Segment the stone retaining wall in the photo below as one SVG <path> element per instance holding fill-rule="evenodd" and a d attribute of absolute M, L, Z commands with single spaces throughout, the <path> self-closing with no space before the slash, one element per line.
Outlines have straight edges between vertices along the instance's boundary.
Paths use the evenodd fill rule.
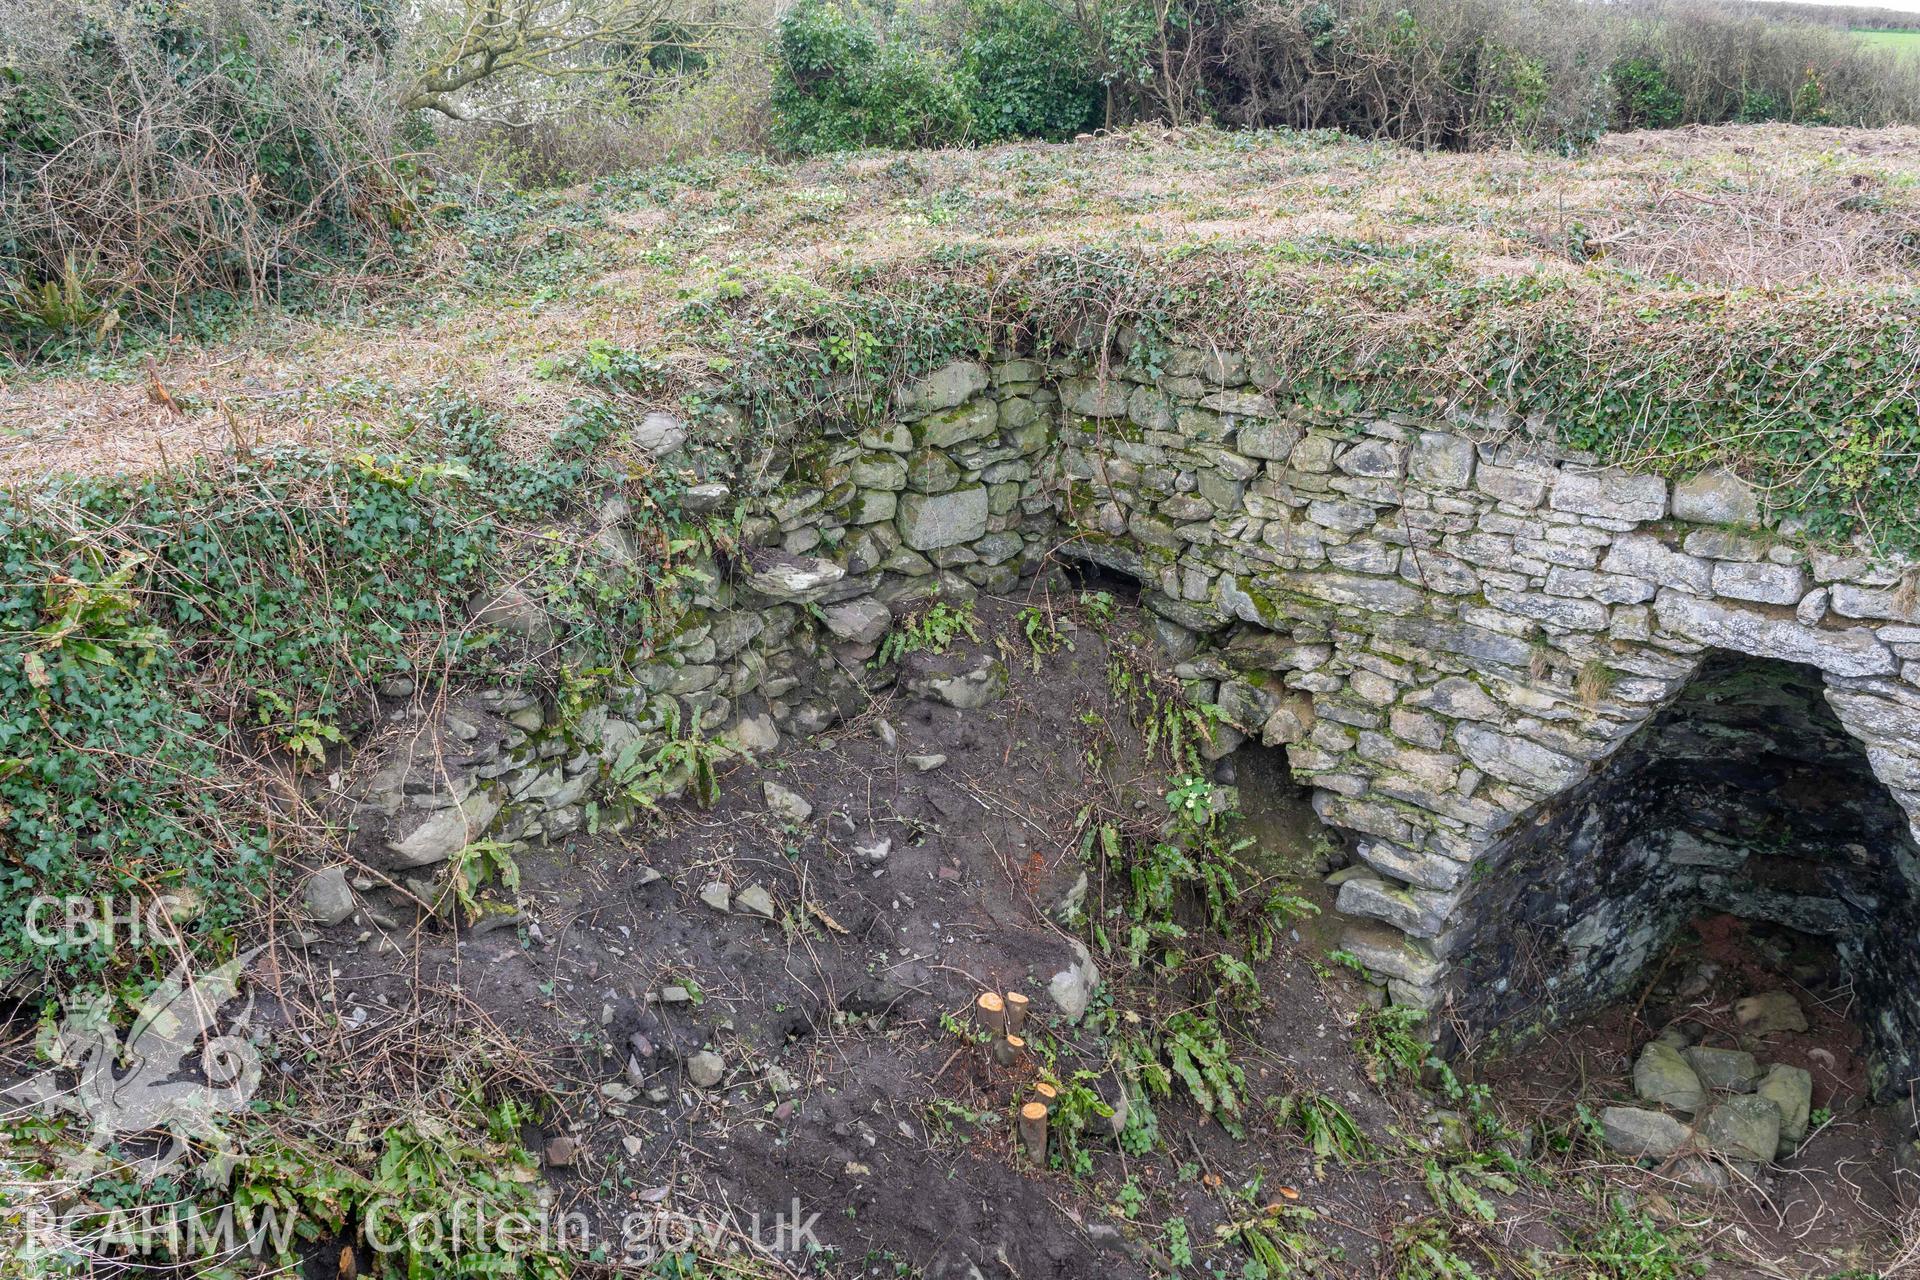
<path fill-rule="evenodd" d="M 953 363 L 901 394 L 895 420 L 822 432 L 766 472 L 744 527 L 744 564 L 706 600 L 636 689 L 616 696 L 600 718 L 555 730 L 544 711 L 501 703 L 486 712 L 525 721 L 481 731 L 471 794 L 434 789 L 427 811 L 467 806 L 462 831 L 551 836 L 576 826 L 624 744 L 670 727 L 663 698 L 713 731 L 765 750 L 782 730 L 816 731 L 859 702 L 859 672 L 897 611 L 937 592 L 1008 591 L 1052 555 L 1095 561 L 1138 578 L 1160 635 L 1200 697 L 1217 702 L 1239 738 L 1282 748 L 1326 821 L 1349 833 L 1369 872 L 1345 880 L 1338 906 L 1356 919 L 1347 946 L 1387 979 L 1394 1000 L 1429 1008 L 1448 1000 L 1470 1020 L 1509 1009 L 1493 988 L 1516 977 L 1485 963 L 1519 927 L 1547 926 L 1560 942 L 1530 981 L 1546 1018 L 1607 995 L 1628 974 L 1620 942 L 1642 924 L 1602 893 L 1582 918 L 1508 919 L 1515 898 L 1488 890 L 1510 868 L 1568 881 L 1563 907 L 1593 888 L 1560 822 L 1615 754 L 1679 696 L 1713 650 L 1802 664 L 1817 671 L 1828 705 L 1907 819 L 1897 847 L 1871 851 L 1902 874 L 1882 883 L 1910 893 L 1920 872 L 1920 610 L 1912 568 L 1811 546 L 1786 524 L 1768 524 L 1756 495 L 1731 474 L 1707 474 L 1678 483 L 1604 467 L 1508 423 L 1329 417 L 1290 403 L 1256 364 L 1231 353 L 1176 349 L 1101 377 L 1083 361 Z M 1894 1071 L 1915 1074 L 1920 994 L 1911 994 L 1877 1032 Z M 722 503 L 736 477 L 714 477 L 695 494 Z M 1856 906 L 1864 917 L 1904 918 L 1906 903 Z M 391 852 L 415 837 L 383 827 L 373 835 Z M 1566 846 L 1542 852 L 1543 831 Z"/>

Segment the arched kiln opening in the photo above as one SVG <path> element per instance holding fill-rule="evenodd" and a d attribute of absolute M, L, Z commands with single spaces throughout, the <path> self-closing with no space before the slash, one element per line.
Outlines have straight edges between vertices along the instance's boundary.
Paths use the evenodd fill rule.
<path fill-rule="evenodd" d="M 1920 1070 L 1920 859 L 1906 818 L 1827 703 L 1820 672 L 1800 664 L 1715 652 L 1679 696 L 1649 721 L 1593 777 L 1539 810 L 1487 858 L 1459 911 L 1469 933 L 1455 969 L 1454 997 L 1469 1025 L 1514 1035 L 1582 1013 L 1630 990 L 1668 1002 L 1672 1016 L 1738 992 L 1712 987 L 1719 975 L 1754 986 L 1770 979 L 1814 1011 L 1849 1018 L 1865 1039 L 1864 1083 L 1878 1099 L 1904 1095 Z"/>

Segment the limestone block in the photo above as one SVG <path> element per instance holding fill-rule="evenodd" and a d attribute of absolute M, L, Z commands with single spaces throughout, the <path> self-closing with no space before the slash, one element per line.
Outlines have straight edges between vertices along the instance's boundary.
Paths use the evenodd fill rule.
<path fill-rule="evenodd" d="M 1812 1080 L 1809 1072 L 1803 1068 L 1777 1063 L 1772 1065 L 1756 1087 L 1756 1096 L 1770 1102 L 1779 1110 L 1781 1117 L 1779 1150 L 1784 1155 L 1805 1137 L 1809 1127 L 1812 1095 Z"/>
<path fill-rule="evenodd" d="M 1337 455 L 1335 465 L 1341 471 L 1352 476 L 1398 481 L 1406 476 L 1408 452 L 1407 446 L 1397 441 L 1380 439 L 1370 439 L 1361 442 Z"/>
<path fill-rule="evenodd" d="M 1543 464 L 1523 463 L 1517 467 L 1482 463 L 1478 468 L 1475 478 L 1476 488 L 1507 505 L 1528 509 L 1537 508 L 1543 500 L 1554 477 L 1554 469 Z"/>
<path fill-rule="evenodd" d="M 1477 455 L 1472 442 L 1463 437 L 1441 432 L 1422 432 L 1415 443 L 1408 459 L 1408 475 L 1414 481 L 1444 489 L 1464 489 L 1471 484 Z"/>
<path fill-rule="evenodd" d="M 1741 600 L 1784 605 L 1796 605 L 1809 588 L 1806 572 L 1803 566 L 1768 563 L 1723 562 L 1715 565 L 1712 577 L 1713 590 L 1716 595 Z"/>
<path fill-rule="evenodd" d="M 1611 1148 L 1630 1157 L 1664 1159 L 1674 1154 L 1686 1143 L 1690 1135 L 1686 1126 L 1663 1112 L 1618 1106 L 1604 1108 L 1600 1118 L 1603 1141 Z"/>
<path fill-rule="evenodd" d="M 1569 466 L 1562 469 L 1549 495 L 1548 504 L 1551 510 L 1629 522 L 1656 521 L 1666 517 L 1668 510 L 1668 485 L 1662 477 L 1635 474 L 1616 468 L 1593 470 Z"/>
<path fill-rule="evenodd" d="M 1707 562 L 1670 548 L 1655 537 L 1641 534 L 1625 534 L 1617 537 L 1599 567 L 1605 572 L 1640 577 L 1659 587 L 1675 589 L 1702 596 L 1712 594 L 1711 567 Z"/>
<path fill-rule="evenodd" d="M 1341 937 L 1341 947 L 1356 957 L 1366 967 L 1374 972 L 1418 986 L 1431 986 L 1440 978 L 1443 967 L 1425 946 L 1397 930 L 1367 921 L 1354 921 L 1348 924 Z"/>
<path fill-rule="evenodd" d="M 1537 743 L 1508 735 L 1474 722 L 1463 722 L 1455 728 L 1454 738 L 1462 753 L 1486 774 L 1515 785 L 1553 793 L 1571 785 L 1586 773 L 1585 765 Z"/>
<path fill-rule="evenodd" d="M 1752 1089 L 1761 1074 L 1754 1055 L 1742 1050 L 1733 1050 L 1696 1045 L 1685 1050 L 1685 1056 L 1704 1086 L 1709 1088 L 1742 1092 Z"/>
<path fill-rule="evenodd" d="M 1633 1082 L 1635 1093 L 1644 1100 L 1688 1114 L 1693 1114 L 1706 1102 L 1707 1094 L 1697 1074 L 1679 1051 L 1667 1044 L 1655 1041 L 1644 1046 L 1633 1067 Z"/>
<path fill-rule="evenodd" d="M 1283 420 L 1245 422 L 1240 426 L 1235 441 L 1239 453 L 1249 457 L 1279 461 L 1288 459 L 1303 435 L 1299 425 Z"/>
<path fill-rule="evenodd" d="M 1707 524 L 1733 524 L 1750 525 L 1758 522 L 1760 515 L 1758 499 L 1752 488 L 1736 474 L 1728 470 L 1716 468 L 1707 470 L 1676 484 L 1673 493 L 1673 515 L 1678 519 Z"/>
<path fill-rule="evenodd" d="M 998 429 L 998 409 L 990 400 L 980 399 L 935 413 L 913 424 L 914 439 L 921 445 L 944 448 L 995 435 Z"/>
<path fill-rule="evenodd" d="M 952 408 L 981 393 L 988 386 L 988 373 L 985 367 L 975 362 L 955 360 L 937 369 L 901 391 L 898 398 L 901 408 L 920 413 Z"/>
<path fill-rule="evenodd" d="M 1838 676 L 1864 676 L 1892 674 L 1898 666 L 1890 650 L 1867 628 L 1815 629 L 1750 609 L 1691 597 L 1664 588 L 1655 599 L 1655 612 L 1662 629 L 1694 641 L 1751 655 L 1807 663 Z"/>
<path fill-rule="evenodd" d="M 1781 1143 L 1782 1116 L 1779 1108 L 1767 1099 L 1750 1095 L 1724 1099 L 1708 1110 L 1699 1123 L 1699 1139 L 1709 1150 L 1728 1159 L 1770 1162 L 1775 1158 Z"/>
<path fill-rule="evenodd" d="M 988 495 L 985 485 L 973 484 L 937 495 L 914 493 L 903 494 L 898 506 L 897 523 L 904 545 L 914 551 L 925 551 L 954 546 L 972 541 L 987 533 Z"/>

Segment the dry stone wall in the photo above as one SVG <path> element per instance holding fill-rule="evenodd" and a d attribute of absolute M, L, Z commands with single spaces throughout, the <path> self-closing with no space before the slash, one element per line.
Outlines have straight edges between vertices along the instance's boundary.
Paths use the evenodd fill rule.
<path fill-rule="evenodd" d="M 1251 739 L 1280 750 L 1368 870 L 1345 879 L 1338 906 L 1355 920 L 1347 947 L 1387 980 L 1395 1001 L 1493 1016 L 1507 1010 L 1485 961 L 1519 923 L 1494 886 L 1509 867 L 1568 881 L 1562 904 L 1592 899 L 1587 917 L 1543 920 L 1564 936 L 1544 985 L 1560 1012 L 1602 995 L 1622 977 L 1620 936 L 1642 928 L 1570 856 L 1542 859 L 1539 841 L 1617 752 L 1677 698 L 1715 651 L 1804 665 L 1907 823 L 1903 848 L 1874 851 L 1914 882 L 1913 823 L 1920 810 L 1920 611 L 1912 568 L 1809 545 L 1733 475 L 1712 472 L 1677 483 L 1599 465 L 1516 423 L 1389 416 L 1337 418 L 1294 404 L 1255 361 L 1213 350 L 1175 349 L 1146 364 L 1099 370 L 1082 360 L 955 362 L 904 391 L 889 421 L 826 427 L 742 475 L 712 476 L 688 496 L 712 508 L 747 501 L 740 564 L 715 567 L 717 584 L 632 688 L 559 733 L 545 708 L 497 704 L 468 782 L 432 790 L 422 809 L 447 828 L 433 848 L 483 832 L 552 837 L 579 825 L 626 747 L 689 719 L 750 749 L 770 749 L 782 731 L 816 731 L 859 703 L 862 668 L 897 613 L 936 593 L 1006 592 L 1053 557 L 1089 560 L 1134 576 L 1181 673 L 1230 723 L 1219 752 Z M 368 834 L 395 858 L 416 838 L 406 782 L 378 790 Z M 1883 1028 L 1884 1043 L 1920 1044 L 1920 995 Z M 942 693 L 960 699 L 990 696 L 991 672 Z"/>

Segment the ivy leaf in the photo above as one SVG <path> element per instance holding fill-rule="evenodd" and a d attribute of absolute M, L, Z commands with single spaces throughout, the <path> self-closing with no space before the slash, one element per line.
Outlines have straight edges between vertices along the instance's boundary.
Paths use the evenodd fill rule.
<path fill-rule="evenodd" d="M 24 672 L 29 684 L 36 689 L 45 689 L 51 686 L 51 676 L 41 655 L 37 653 L 27 653 L 23 659 Z"/>

